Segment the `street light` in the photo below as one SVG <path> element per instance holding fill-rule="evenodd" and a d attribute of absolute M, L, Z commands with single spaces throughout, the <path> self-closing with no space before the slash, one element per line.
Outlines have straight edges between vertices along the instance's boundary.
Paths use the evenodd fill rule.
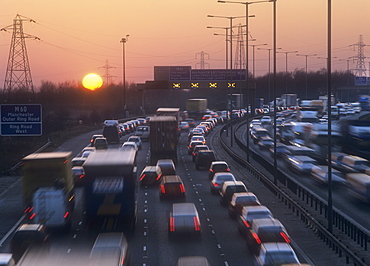
<path fill-rule="evenodd" d="M 122 74 L 123 90 L 123 100 L 124 114 L 124 118 L 126 118 L 126 84 L 125 71 L 125 44 L 128 40 L 129 35 L 126 35 L 124 39 L 123 37 L 120 42 L 121 42 L 123 46 L 122 53 L 122 65 L 123 70 Z"/>
<path fill-rule="evenodd" d="M 318 54 L 295 54 L 298 56 L 305 56 L 306 58 L 306 72 L 305 70 L 306 74 L 305 82 L 306 84 L 306 100 L 308 97 L 307 91 L 308 92 L 307 84 L 308 86 L 307 82 L 307 78 L 308 64 L 308 57 L 311 56 L 315 56 Z"/>
<path fill-rule="evenodd" d="M 249 135 L 249 105 L 250 101 L 249 92 L 249 73 L 248 64 L 249 58 L 248 51 L 248 35 L 247 37 L 246 40 L 246 83 L 247 103 L 247 131 Z M 246 16 L 245 14 L 246 22 L 246 31 L 247 35 L 249 31 L 249 26 L 248 22 L 249 12 L 248 8 L 249 4 L 260 3 L 276 1 L 277 0 L 268 0 L 256 1 L 246 2 L 228 1 L 218 0 L 218 3 L 227 3 L 240 4 L 244 4 L 246 8 Z M 249 137 L 247 137 L 247 160 L 249 163 Z"/>
<path fill-rule="evenodd" d="M 279 53 L 285 53 L 286 55 L 286 81 L 285 96 L 285 107 L 287 107 L 287 94 L 288 78 L 288 54 L 291 53 L 296 53 L 299 51 L 287 51 L 285 52 L 276 52 Z"/>
<path fill-rule="evenodd" d="M 223 16 L 207 15 L 207 17 L 216 18 L 226 18 L 230 20 L 230 63 L 230 83 L 232 84 L 233 79 L 233 75 L 232 54 L 232 50 L 233 30 L 232 32 L 233 25 L 232 23 L 233 19 L 242 18 L 246 16 Z M 231 86 L 231 92 L 230 107 L 231 111 L 230 126 L 230 132 L 231 144 L 230 142 L 231 147 L 233 147 L 233 143 L 232 120 L 232 112 L 233 94 L 233 86 Z"/>
<path fill-rule="evenodd" d="M 253 78 L 255 78 L 255 47 L 258 46 L 264 46 L 268 44 L 251 44 L 253 45 L 249 45 L 252 46 L 252 54 L 253 70 Z"/>
<path fill-rule="evenodd" d="M 270 58 L 271 50 L 273 50 L 273 48 L 257 48 L 257 50 L 268 50 L 268 93 L 269 91 L 268 98 L 268 102 L 270 102 L 271 96 L 270 82 L 271 70 L 271 60 Z M 275 48 L 278 49 L 283 49 L 281 48 Z"/>
<path fill-rule="evenodd" d="M 226 35 L 225 39 L 226 45 L 225 52 L 226 50 L 225 61 L 225 68 L 227 71 L 228 67 L 228 32 L 229 28 L 227 27 L 219 27 L 207 26 L 207 28 L 211 28 L 214 29 L 212 28 L 224 29 L 225 31 L 225 37 Z M 214 35 L 220 35 L 215 33 Z"/>

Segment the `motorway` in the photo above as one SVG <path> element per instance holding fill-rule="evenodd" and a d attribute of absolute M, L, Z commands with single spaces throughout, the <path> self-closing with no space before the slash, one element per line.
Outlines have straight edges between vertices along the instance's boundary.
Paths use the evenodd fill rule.
<path fill-rule="evenodd" d="M 177 171 L 185 183 L 186 195 L 186 202 L 194 202 L 197 208 L 200 216 L 202 231 L 201 240 L 193 239 L 182 239 L 178 241 L 169 241 L 168 236 L 168 217 L 173 200 L 165 201 L 160 201 L 158 187 L 138 187 L 138 223 L 134 234 L 126 232 L 131 256 L 131 265 L 175 265 L 178 257 L 198 255 L 206 256 L 212 265 L 253 265 L 254 259 L 248 252 L 245 242 L 238 233 L 235 220 L 230 218 L 225 207 L 222 207 L 217 196 L 212 195 L 209 188 L 208 171 L 197 171 L 190 157 L 187 153 L 187 142 L 186 133 L 182 133 L 179 142 Z M 343 264 L 343 260 L 338 259 L 331 250 L 315 237 L 313 232 L 300 224 L 298 219 L 292 214 L 256 180 L 246 174 L 240 166 L 230 161 L 227 155 L 223 153 L 217 141 L 219 127 L 207 139 L 209 145 L 216 151 L 217 159 L 228 161 L 232 172 L 238 180 L 243 180 L 249 189 L 257 195 L 262 203 L 270 208 L 276 218 L 280 219 L 286 227 L 293 240 L 293 245 L 301 261 L 314 265 Z M 73 218 L 73 224 L 71 233 L 67 235 L 53 234 L 47 244 L 39 249 L 31 250 L 28 265 L 88 265 L 88 256 L 98 231 L 87 229 L 83 214 L 83 188 L 77 188 L 76 193 L 76 207 Z M 0 224 L 1 232 L 0 252 L 9 252 L 9 238 L 6 234 L 22 216 L 21 182 L 19 177 L 0 178 L 0 183 L 7 181 L 6 189 L 0 195 L 1 205 L 9 207 L 0 209 Z M 69 141 L 60 147 L 57 151 L 66 151 L 71 150 L 75 156 L 88 144 L 92 132 Z M 138 151 L 138 175 L 145 166 L 149 160 L 149 143 L 144 141 L 142 150 Z M 118 145 L 110 145 L 109 149 L 117 149 Z M 125 136 L 121 138 L 122 143 L 129 136 Z"/>

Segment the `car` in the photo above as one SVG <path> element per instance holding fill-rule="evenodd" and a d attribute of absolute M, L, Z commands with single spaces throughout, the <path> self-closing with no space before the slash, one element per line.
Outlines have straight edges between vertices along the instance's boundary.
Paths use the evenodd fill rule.
<path fill-rule="evenodd" d="M 239 193 L 234 193 L 230 202 L 228 205 L 228 212 L 230 216 L 230 217 L 235 218 L 240 215 L 244 206 L 257 206 L 261 205 L 257 197 L 254 193 L 250 192 L 237 192 Z"/>
<path fill-rule="evenodd" d="M 93 266 L 108 265 L 115 265 L 126 266 L 130 265 L 130 256 L 128 250 L 128 243 L 125 236 L 123 232 L 110 232 L 106 233 L 100 233 L 97 237 L 91 251 L 89 259 L 89 265 Z"/>
<path fill-rule="evenodd" d="M 201 119 L 204 120 L 206 120 L 212 118 L 212 115 L 210 114 L 207 114 L 203 115 Z"/>
<path fill-rule="evenodd" d="M 316 165 L 312 167 L 310 174 L 311 178 L 323 184 L 328 184 L 328 166 L 326 165 Z M 343 173 L 335 169 L 332 169 L 332 176 L 331 180 L 333 186 L 341 185 L 346 186 L 347 182 L 345 178 Z"/>
<path fill-rule="evenodd" d="M 194 129 L 188 133 L 188 142 L 190 142 L 191 138 L 194 136 L 204 136 L 204 131 L 201 129 Z"/>
<path fill-rule="evenodd" d="M 48 238 L 48 235 L 46 231 L 46 227 L 41 224 L 22 224 L 16 231 L 13 236 L 10 243 L 10 250 L 13 255 L 14 260 L 17 262 L 21 257 L 27 249 L 27 248 L 33 244 L 41 245 L 45 244 Z"/>
<path fill-rule="evenodd" d="M 254 219 L 251 226 L 251 230 L 247 231 L 246 241 L 250 252 L 255 255 L 258 255 L 262 244 L 270 242 L 289 243 L 291 242 L 290 237 L 286 230 L 284 226 L 278 219 L 272 218 L 264 218 L 260 219 Z"/>
<path fill-rule="evenodd" d="M 191 236 L 200 237 L 201 235 L 201 225 L 199 217 L 198 212 L 194 203 L 173 203 L 169 218 L 169 236 L 173 238 L 173 237 L 178 236 L 182 238 Z"/>
<path fill-rule="evenodd" d="M 13 255 L 10 253 L 0 253 L 0 266 L 15 266 L 15 262 L 13 258 Z"/>
<path fill-rule="evenodd" d="M 191 141 L 188 146 L 188 154 L 191 155 L 192 155 L 193 151 L 195 147 L 195 146 L 199 145 L 203 145 L 206 144 L 199 140 L 196 141 Z"/>
<path fill-rule="evenodd" d="M 126 141 L 128 142 L 124 142 L 120 148 L 120 150 L 124 150 L 131 149 L 137 151 L 138 149 L 136 142 L 130 141 Z"/>
<path fill-rule="evenodd" d="M 211 193 L 215 195 L 218 194 L 221 189 L 224 182 L 227 181 L 236 181 L 236 180 L 233 174 L 228 172 L 218 172 L 220 173 L 215 173 L 215 174 L 211 182 L 210 187 Z"/>
<path fill-rule="evenodd" d="M 158 160 L 157 161 L 156 166 L 160 168 L 162 173 L 162 175 L 176 175 L 176 168 L 174 163 L 173 160 L 169 159 L 160 159 Z"/>
<path fill-rule="evenodd" d="M 134 133 L 135 136 L 139 136 L 140 137 L 142 141 L 149 141 L 150 134 L 150 130 L 149 126 L 144 126 L 142 125 L 137 127 L 135 132 Z"/>
<path fill-rule="evenodd" d="M 177 262 L 176 266 L 210 266 L 210 264 L 207 258 L 203 256 L 188 256 L 184 257 L 180 257 Z"/>
<path fill-rule="evenodd" d="M 73 168 L 72 166 L 72 171 L 74 179 L 74 182 L 76 186 L 83 184 L 85 180 L 84 178 L 85 176 L 84 168 L 81 166 L 74 166 Z"/>
<path fill-rule="evenodd" d="M 230 169 L 227 163 L 228 162 L 222 161 L 213 161 L 210 166 L 209 171 L 209 175 L 208 175 L 210 180 L 212 180 L 214 176 L 215 173 L 222 172 L 230 172 Z"/>
<path fill-rule="evenodd" d="M 278 158 L 282 158 L 284 154 L 286 154 L 288 152 L 287 147 L 288 146 L 282 143 L 276 143 L 276 155 Z M 269 151 L 272 157 L 274 156 L 274 151 L 275 153 L 274 146 L 271 146 L 269 149 Z"/>
<path fill-rule="evenodd" d="M 269 116 L 263 116 L 260 121 L 261 121 L 262 126 L 263 125 L 270 124 L 271 122 L 271 117 Z"/>
<path fill-rule="evenodd" d="M 188 123 L 190 128 L 194 128 L 195 126 L 195 120 L 192 118 L 187 118 L 183 120 Z"/>
<path fill-rule="evenodd" d="M 193 150 L 192 155 L 192 159 L 193 163 L 195 161 L 195 157 L 196 157 L 199 150 L 209 150 L 209 147 L 206 145 L 196 145 Z"/>
<path fill-rule="evenodd" d="M 269 133 L 268 132 L 265 128 L 260 128 L 259 127 L 255 128 L 256 129 L 249 131 L 251 132 L 251 136 L 254 143 L 255 144 L 259 143 L 258 142 L 261 138 L 262 137 L 269 137 Z"/>
<path fill-rule="evenodd" d="M 88 158 L 84 157 L 74 157 L 71 161 L 72 163 L 72 167 L 78 166 L 82 166 L 86 160 Z"/>
<path fill-rule="evenodd" d="M 260 205 L 262 206 L 243 206 L 242 210 L 241 215 L 237 216 L 237 224 L 239 233 L 244 237 L 246 237 L 247 232 L 251 229 L 252 222 L 254 219 L 269 218 L 274 218 L 273 215 L 269 209 L 265 206 Z"/>
<path fill-rule="evenodd" d="M 185 198 L 185 188 L 182 180 L 180 176 L 178 175 L 163 175 L 162 178 L 160 185 L 160 199 L 167 198 Z"/>
<path fill-rule="evenodd" d="M 137 147 L 140 151 L 142 148 L 142 141 L 140 136 L 130 136 L 127 140 L 127 142 L 135 142 L 137 146 Z"/>
<path fill-rule="evenodd" d="M 256 265 L 260 266 L 275 265 L 301 265 L 293 249 L 289 244 L 285 243 L 263 243 L 261 247 L 259 255 L 255 257 L 256 259 Z"/>
<path fill-rule="evenodd" d="M 81 155 L 81 157 L 86 158 L 92 153 L 90 152 L 94 152 L 92 151 L 84 151 Z"/>
<path fill-rule="evenodd" d="M 203 130 L 205 135 L 208 135 L 210 133 L 207 127 L 203 125 L 199 125 L 195 128 L 199 128 Z"/>
<path fill-rule="evenodd" d="M 272 138 L 270 137 L 261 137 L 257 144 L 258 144 L 259 149 L 262 150 L 268 150 L 270 148 L 274 145 L 274 142 Z"/>
<path fill-rule="evenodd" d="M 159 184 L 159 183 L 161 180 L 162 176 L 162 172 L 160 167 L 158 166 L 146 166 L 142 171 L 140 175 L 139 180 L 141 186 L 146 185 L 152 185 Z"/>
<path fill-rule="evenodd" d="M 82 155 L 84 152 L 89 151 L 93 152 L 97 150 L 95 149 L 97 148 L 93 147 L 88 146 L 88 147 L 83 148 L 80 154 Z"/>
<path fill-rule="evenodd" d="M 311 171 L 312 168 L 316 165 L 317 165 L 317 161 L 314 159 L 310 157 L 306 156 L 289 156 L 288 161 L 288 167 L 293 171 L 299 174 L 308 175 Z"/>
<path fill-rule="evenodd" d="M 190 142 L 196 141 L 200 141 L 203 143 L 201 144 L 206 144 L 206 140 L 204 136 L 197 135 L 193 136 L 190 140 Z"/>
<path fill-rule="evenodd" d="M 105 137 L 101 134 L 96 134 L 92 136 L 90 140 L 90 146 L 93 147 L 94 147 L 94 143 L 96 138 L 101 138 Z"/>
<path fill-rule="evenodd" d="M 106 138 L 104 137 L 99 137 L 95 139 L 93 147 L 94 146 L 97 150 L 100 149 L 108 149 L 108 143 Z"/>
<path fill-rule="evenodd" d="M 216 160 L 215 154 L 213 150 L 199 150 L 195 158 L 195 166 L 197 170 L 204 169 L 209 169 L 210 166 L 212 162 Z"/>
<path fill-rule="evenodd" d="M 287 151 L 282 155 L 283 161 L 284 159 L 287 163 L 288 162 L 290 157 L 301 156 L 307 156 L 312 157 L 315 155 L 315 151 L 312 149 L 308 147 L 304 146 L 291 146 L 287 145 L 286 147 Z"/>
<path fill-rule="evenodd" d="M 370 168 L 370 163 L 367 159 L 357 156 L 349 155 L 343 157 L 340 165 L 338 166 L 333 166 L 335 167 L 339 170 L 346 173 L 363 173 L 368 169 Z"/>
<path fill-rule="evenodd" d="M 115 126 L 119 124 L 118 120 L 114 120 L 110 119 L 112 120 L 105 120 L 103 123 L 104 126 Z"/>
<path fill-rule="evenodd" d="M 185 131 L 183 132 L 188 132 L 190 128 L 189 124 L 187 123 L 189 122 L 182 121 L 182 123 L 181 121 L 179 125 L 179 129 L 181 132 Z"/>
<path fill-rule="evenodd" d="M 220 191 L 219 190 L 220 200 L 221 205 L 226 206 L 228 205 L 231 200 L 234 193 L 239 192 L 248 192 L 247 188 L 243 182 L 241 181 L 228 181 L 224 182 Z"/>

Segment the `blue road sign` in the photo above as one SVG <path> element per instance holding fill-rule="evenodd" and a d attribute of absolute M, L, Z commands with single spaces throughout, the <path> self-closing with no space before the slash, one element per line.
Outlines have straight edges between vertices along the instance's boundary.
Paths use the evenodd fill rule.
<path fill-rule="evenodd" d="M 40 104 L 6 104 L 0 106 L 0 115 L 1 119 L 0 124 L 0 135 L 5 136 L 38 136 L 42 135 L 42 109 Z"/>

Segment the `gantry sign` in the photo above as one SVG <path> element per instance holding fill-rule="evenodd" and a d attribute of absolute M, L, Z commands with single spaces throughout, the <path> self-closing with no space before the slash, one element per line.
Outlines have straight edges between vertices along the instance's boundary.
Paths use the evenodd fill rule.
<path fill-rule="evenodd" d="M 161 80 L 168 81 L 168 86 L 173 89 L 214 89 L 237 88 L 245 87 L 246 73 L 245 69 L 232 69 L 234 70 L 226 69 L 191 69 L 191 66 L 154 66 L 154 80 L 157 81 Z"/>

